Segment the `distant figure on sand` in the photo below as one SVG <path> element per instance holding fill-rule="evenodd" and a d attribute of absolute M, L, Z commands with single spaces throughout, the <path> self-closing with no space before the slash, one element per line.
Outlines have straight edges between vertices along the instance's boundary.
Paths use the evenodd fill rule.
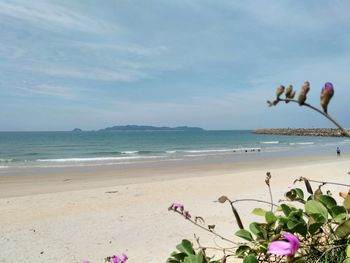
<path fill-rule="evenodd" d="M 340 156 L 341 152 L 339 147 L 337 147 L 336 152 L 337 152 L 337 156 Z"/>

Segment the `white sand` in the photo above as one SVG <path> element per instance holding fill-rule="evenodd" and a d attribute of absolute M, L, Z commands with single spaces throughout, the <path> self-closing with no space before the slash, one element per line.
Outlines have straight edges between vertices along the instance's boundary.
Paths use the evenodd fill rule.
<path fill-rule="evenodd" d="M 291 160 L 283 162 L 268 162 L 263 167 L 255 162 L 250 163 L 249 168 L 239 169 L 228 166 L 217 168 L 218 172 L 196 171 L 187 172 L 187 179 L 182 174 L 177 180 L 173 170 L 172 176 L 152 178 L 148 180 L 120 179 L 105 176 L 102 184 L 93 177 L 88 177 L 83 180 L 79 176 L 69 175 L 58 176 L 61 184 L 52 179 L 47 179 L 31 177 L 17 179 L 5 177 L 0 178 L 0 238 L 0 262 L 81 262 L 86 259 L 96 262 L 104 262 L 105 256 L 124 253 L 128 254 L 130 263 L 157 263 L 164 262 L 182 238 L 193 238 L 194 233 L 200 236 L 203 245 L 214 245 L 213 238 L 176 214 L 167 210 L 168 206 L 174 201 L 182 202 L 192 215 L 199 215 L 205 218 L 208 224 L 217 224 L 216 230 L 229 238 L 234 238 L 234 233 L 238 228 L 227 204 L 214 203 L 213 201 L 223 194 L 233 199 L 246 198 L 270 199 L 264 181 L 267 170 L 272 174 L 272 185 L 275 201 L 282 198 L 281 194 L 291 187 L 294 179 L 303 176 L 314 179 L 340 182 L 350 184 L 350 158 L 345 156 L 340 158 L 328 157 L 321 160 Z M 254 203 L 240 203 L 236 205 L 246 227 L 250 218 L 258 219 L 249 214 L 253 208 L 261 205 Z M 74 178 L 63 182 L 62 178 Z M 298 187 L 304 188 L 304 184 L 298 183 Z M 343 186 L 336 189 L 347 191 Z M 53 185 L 57 185 L 56 192 Z"/>

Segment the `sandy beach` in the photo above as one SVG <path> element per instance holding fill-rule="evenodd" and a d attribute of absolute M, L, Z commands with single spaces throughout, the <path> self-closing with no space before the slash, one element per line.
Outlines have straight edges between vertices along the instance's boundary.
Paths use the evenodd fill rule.
<path fill-rule="evenodd" d="M 224 244 L 167 209 L 172 202 L 177 201 L 183 203 L 193 216 L 199 215 L 205 219 L 207 224 L 216 224 L 216 231 L 227 237 L 235 239 L 234 233 L 238 228 L 228 206 L 214 202 L 220 195 L 226 195 L 232 199 L 247 198 L 270 199 L 264 181 L 267 170 L 273 175 L 271 183 L 275 202 L 282 198 L 284 192 L 293 186 L 293 180 L 303 175 L 311 179 L 346 183 L 350 183 L 350 156 L 344 155 L 338 159 L 334 154 L 302 158 L 294 157 L 271 160 L 252 160 L 238 163 L 202 164 L 167 167 L 137 167 L 133 169 L 125 170 L 110 168 L 79 172 L 65 172 L 33 174 L 24 170 L 17 174 L 6 175 L 3 171 L 0 177 L 0 262 L 81 262 L 88 259 L 92 262 L 102 262 L 106 256 L 125 253 L 129 256 L 129 262 L 145 262 L 154 263 L 165 262 L 168 256 L 183 238 L 193 239 L 194 234 L 200 237 L 202 245 Z M 252 219 L 260 220 L 251 215 L 252 209 L 261 205 L 254 203 L 238 203 L 237 208 L 245 225 Z M 340 190 L 347 191 L 345 187 L 337 187 L 336 191 Z M 298 183 L 298 187 L 304 188 L 304 184 Z"/>

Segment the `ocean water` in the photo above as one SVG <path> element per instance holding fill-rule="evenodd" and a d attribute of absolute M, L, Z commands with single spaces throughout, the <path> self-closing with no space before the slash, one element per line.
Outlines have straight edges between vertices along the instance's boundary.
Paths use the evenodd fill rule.
<path fill-rule="evenodd" d="M 95 132 L 91 131 L 83 132 L 0 132 L 0 170 L 9 169 L 13 167 L 68 167 L 75 166 L 114 165 L 129 163 L 146 162 L 150 161 L 155 162 L 165 160 L 189 160 L 193 158 L 210 158 L 214 156 L 231 156 L 238 159 L 250 153 L 257 155 L 284 154 L 300 152 L 331 151 L 337 146 L 350 150 L 350 140 L 343 138 L 262 135 L 254 134 L 250 131 L 214 131 L 192 132 L 171 131 L 133 132 Z"/>

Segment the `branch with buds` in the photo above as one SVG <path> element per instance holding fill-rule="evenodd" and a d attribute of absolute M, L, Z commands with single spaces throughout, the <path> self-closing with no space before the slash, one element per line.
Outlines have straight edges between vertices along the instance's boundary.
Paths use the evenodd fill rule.
<path fill-rule="evenodd" d="M 301 106 L 305 106 L 319 113 L 325 117 L 341 130 L 343 136 L 350 138 L 350 133 L 344 128 L 333 118 L 328 114 L 328 106 L 334 94 L 334 88 L 332 83 L 326 82 L 321 91 L 320 99 L 320 103 L 323 110 L 321 110 L 307 103 L 306 104 L 307 95 L 310 90 L 310 83 L 307 81 L 305 81 L 302 87 L 297 100 L 294 98 L 296 94 L 295 90 L 293 90 L 293 86 L 289 85 L 286 89 L 283 85 L 278 86 L 276 90 L 276 99 L 272 101 L 268 100 L 267 102 L 270 107 L 275 106 L 280 102 L 283 101 L 286 103 L 292 102 L 297 103 Z M 284 92 L 286 98 L 281 98 Z"/>

